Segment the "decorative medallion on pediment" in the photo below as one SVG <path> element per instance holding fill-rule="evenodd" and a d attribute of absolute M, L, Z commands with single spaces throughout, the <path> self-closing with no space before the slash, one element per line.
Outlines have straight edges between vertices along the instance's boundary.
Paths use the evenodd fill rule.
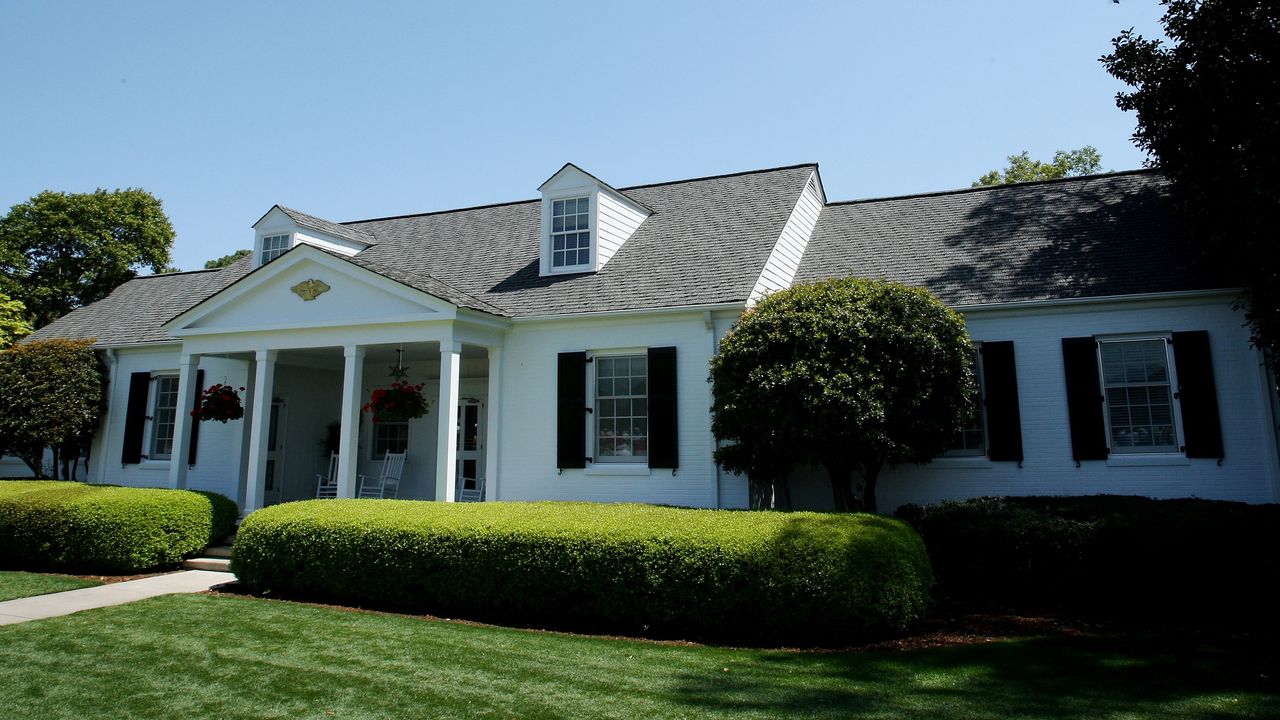
<path fill-rule="evenodd" d="M 330 286 L 318 279 L 308 279 L 290 288 L 291 291 L 299 296 L 304 301 L 312 301 L 322 294 L 330 290 Z"/>

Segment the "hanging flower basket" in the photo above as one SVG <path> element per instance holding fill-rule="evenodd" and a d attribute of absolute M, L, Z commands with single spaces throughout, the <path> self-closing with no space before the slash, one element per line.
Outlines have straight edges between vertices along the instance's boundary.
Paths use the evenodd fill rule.
<path fill-rule="evenodd" d="M 428 403 L 422 393 L 423 385 L 410 383 L 406 380 L 407 370 L 398 364 L 391 368 L 392 383 L 387 388 L 377 388 L 372 391 L 369 402 L 363 405 L 362 410 L 371 413 L 373 423 L 394 422 L 403 422 L 423 417 L 428 413 Z"/>
<path fill-rule="evenodd" d="M 191 416 L 200 421 L 215 421 L 225 423 L 231 420 L 237 420 L 243 417 L 244 411 L 239 392 L 245 390 L 244 386 L 237 389 L 225 384 L 214 384 L 202 392 L 197 408 L 191 412 Z"/>

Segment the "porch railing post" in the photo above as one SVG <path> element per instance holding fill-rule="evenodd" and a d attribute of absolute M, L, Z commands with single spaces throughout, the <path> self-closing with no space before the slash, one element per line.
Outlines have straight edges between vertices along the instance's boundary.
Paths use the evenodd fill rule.
<path fill-rule="evenodd" d="M 461 342 L 441 341 L 440 346 L 441 359 L 438 410 L 438 423 L 436 485 L 435 499 L 439 501 L 456 502 L 457 440 L 458 423 L 457 410 L 459 395 Z"/>
<path fill-rule="evenodd" d="M 258 350 L 255 354 L 255 370 L 253 382 L 253 403 L 252 407 L 248 465 L 246 473 L 245 514 L 263 507 L 265 500 L 265 482 L 274 378 L 277 350 Z"/>
<path fill-rule="evenodd" d="M 363 370 L 363 363 L 365 352 L 365 346 L 349 345 L 344 347 L 344 364 L 342 410 L 340 423 L 339 454 L 337 473 L 337 498 L 354 498 L 356 493 L 358 462 L 358 432 L 361 409 Z"/>

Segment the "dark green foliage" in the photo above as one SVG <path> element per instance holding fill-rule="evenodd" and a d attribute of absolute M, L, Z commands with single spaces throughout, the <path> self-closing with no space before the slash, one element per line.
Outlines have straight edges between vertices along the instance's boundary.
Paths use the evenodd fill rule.
<path fill-rule="evenodd" d="M 1095 174 L 1101 171 L 1101 158 L 1096 148 L 1087 145 L 1081 148 L 1069 151 L 1059 150 L 1055 152 L 1052 161 L 1046 162 L 1032 159 L 1027 151 L 1007 157 L 1008 165 L 1003 171 L 992 170 L 982 176 L 971 185 L 974 187 L 1007 184 L 1023 182 L 1049 180 Z"/>
<path fill-rule="evenodd" d="M 713 431 L 718 439 L 741 447 L 718 449 L 716 461 L 729 471 L 761 475 L 773 482 L 797 463 L 825 466 L 831 476 L 836 509 L 849 509 L 855 504 L 851 473 L 858 472 L 863 480 L 862 506 L 875 512 L 875 482 L 884 464 L 927 462 L 945 450 L 966 417 L 973 392 L 972 349 L 963 318 L 925 290 L 895 283 L 850 278 L 800 285 L 772 294 L 744 314 L 721 342 L 719 355 L 712 359 Z"/>
<path fill-rule="evenodd" d="M 238 260 L 252 254 L 252 249 L 241 249 L 230 254 L 206 261 L 204 264 L 204 269 L 216 269 L 230 266 Z"/>
<path fill-rule="evenodd" d="M 94 431 L 106 406 L 105 370 L 97 355 L 91 348 L 93 340 L 42 340 L 18 345 L 0 352 L 0 452 L 15 454 L 22 458 L 38 477 L 43 475 L 42 457 L 45 447 L 74 450 Z"/>
<path fill-rule="evenodd" d="M 454 616 L 631 633 L 765 642 L 834 644 L 899 631 L 911 625 L 926 610 L 931 579 L 923 544 L 906 524 L 880 516 L 803 513 L 785 514 L 679 509 L 653 506 L 550 502 L 462 504 L 403 501 L 325 500 L 283 504 L 255 512 L 241 524 L 234 547 L 232 568 L 251 591 Z"/>
<path fill-rule="evenodd" d="M 204 548 L 214 533 L 226 529 L 234 520 L 234 503 L 213 494 L 171 490 L 130 488 L 51 481 L 8 481 L 0 483 L 0 568 L 107 573 L 133 573 L 172 565 Z"/>
<path fill-rule="evenodd" d="M 218 493 L 203 491 L 192 491 L 206 498 L 211 503 L 211 532 L 209 538 L 209 544 L 216 544 L 228 538 L 236 529 L 235 524 L 240 512 L 239 506 L 231 499 Z"/>
<path fill-rule="evenodd" d="M 1276 219 L 1280 214 L 1280 3 L 1275 0 L 1166 0 L 1162 24 L 1171 43 L 1147 39 L 1128 30 L 1113 40 L 1114 51 L 1101 60 L 1110 73 L 1133 89 L 1116 95 L 1119 108 L 1137 112 L 1135 140 L 1173 181 L 1191 236 L 1206 262 L 1222 267 L 1225 282 L 1245 285 L 1244 301 L 1255 344 L 1276 354 L 1280 347 L 1280 254 L 1277 250 Z"/>
<path fill-rule="evenodd" d="M 1193 499 L 1162 500 L 1125 496 L 1091 496 L 1083 497 L 989 497 L 922 507 L 909 505 L 899 509 L 898 516 L 914 525 L 925 539 L 941 594 L 951 600 L 1009 607 L 1056 608 L 1115 615 L 1137 615 L 1189 623 L 1276 624 L 1270 587 L 1280 570 L 1280 507 Z"/>
<path fill-rule="evenodd" d="M 0 221 L 0 291 L 24 303 L 37 329 L 78 307 L 101 299 L 144 267 L 158 273 L 167 267 L 175 233 L 158 199 L 141 189 L 99 190 L 92 193 L 68 193 L 45 191 L 13 207 Z"/>

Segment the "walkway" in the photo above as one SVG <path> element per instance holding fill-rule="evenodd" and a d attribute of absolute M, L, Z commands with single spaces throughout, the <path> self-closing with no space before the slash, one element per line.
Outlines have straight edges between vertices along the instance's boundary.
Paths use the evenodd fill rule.
<path fill-rule="evenodd" d="M 0 625 L 14 624 L 33 620 L 65 615 L 81 611 L 122 604 L 160 595 L 206 591 L 215 586 L 233 581 L 235 577 L 232 573 L 200 570 L 191 570 L 170 574 L 0 602 Z"/>

